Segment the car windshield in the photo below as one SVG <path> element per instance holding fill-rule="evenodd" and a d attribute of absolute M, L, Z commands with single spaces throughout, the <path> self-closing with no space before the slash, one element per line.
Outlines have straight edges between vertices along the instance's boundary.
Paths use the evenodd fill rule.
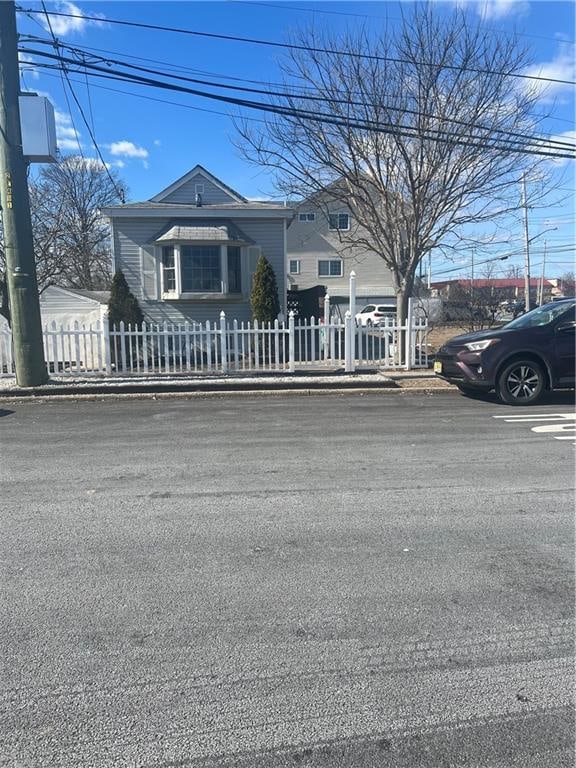
<path fill-rule="evenodd" d="M 576 305 L 576 300 L 571 302 L 553 302 L 537 308 L 523 315 L 508 323 L 503 327 L 507 329 L 518 329 L 529 328 L 548 325 Z"/>

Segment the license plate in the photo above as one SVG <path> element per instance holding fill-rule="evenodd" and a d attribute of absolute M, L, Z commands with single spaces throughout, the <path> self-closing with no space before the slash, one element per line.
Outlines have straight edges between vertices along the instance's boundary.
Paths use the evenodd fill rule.
<path fill-rule="evenodd" d="M 434 364 L 434 373 L 438 374 L 442 373 L 442 362 L 440 361 L 435 361 Z"/>

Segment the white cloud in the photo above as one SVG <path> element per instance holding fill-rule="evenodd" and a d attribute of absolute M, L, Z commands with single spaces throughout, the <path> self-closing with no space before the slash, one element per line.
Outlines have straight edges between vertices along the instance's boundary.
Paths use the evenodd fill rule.
<path fill-rule="evenodd" d="M 123 160 L 117 160 L 109 164 L 112 167 L 120 168 L 124 168 L 126 164 L 125 163 Z"/>
<path fill-rule="evenodd" d="M 40 75 L 35 65 L 36 63 L 32 57 L 22 53 L 19 53 L 19 62 L 20 72 L 24 77 L 24 75 L 31 76 L 32 78 L 37 80 L 40 76 Z"/>
<path fill-rule="evenodd" d="M 59 111 L 55 109 L 55 117 L 57 144 L 61 150 L 68 150 L 78 152 L 81 148 L 81 137 L 79 132 L 74 127 L 70 115 Z"/>
<path fill-rule="evenodd" d="M 137 158 L 147 158 L 149 154 L 145 148 L 137 146 L 132 142 L 125 140 L 114 142 L 108 146 L 110 153 L 114 156 Z"/>
<path fill-rule="evenodd" d="M 57 144 L 59 149 L 61 150 L 80 151 L 81 145 L 79 141 L 75 139 L 61 138 L 57 138 Z"/>
<path fill-rule="evenodd" d="M 42 24 L 47 31 L 51 28 L 55 35 L 60 36 L 73 32 L 83 33 L 87 26 L 101 26 L 105 17 L 100 14 L 96 15 L 91 15 L 90 19 L 84 18 L 87 15 L 70 0 L 62 0 L 62 2 L 55 3 L 55 11 L 63 13 L 70 14 L 70 16 L 55 16 L 49 13 L 50 25 L 45 16 L 40 16 L 39 18 Z"/>
<path fill-rule="evenodd" d="M 161 140 L 157 139 L 155 139 L 153 143 L 155 147 L 156 146 L 161 146 Z"/>
<path fill-rule="evenodd" d="M 558 53 L 550 62 L 537 63 L 525 70 L 523 74 L 546 79 L 576 81 L 576 45 L 561 41 Z M 551 102 L 560 95 L 573 92 L 574 86 L 569 83 L 550 82 L 533 80 L 529 81 L 531 90 L 537 94 L 542 102 Z"/>
<path fill-rule="evenodd" d="M 519 15 L 523 15 L 528 11 L 529 3 L 524 0 L 455 0 L 455 4 L 461 8 L 473 8 L 480 17 L 484 20 L 497 20 L 513 14 Z"/>

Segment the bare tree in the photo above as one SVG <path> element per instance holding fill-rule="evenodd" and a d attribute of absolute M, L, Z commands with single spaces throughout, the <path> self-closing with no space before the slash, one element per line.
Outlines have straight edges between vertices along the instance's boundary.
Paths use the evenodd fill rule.
<path fill-rule="evenodd" d="M 576 295 L 576 281 L 574 272 L 569 271 L 564 273 L 560 279 L 560 283 L 562 294 L 567 297 L 572 297 Z"/>
<path fill-rule="evenodd" d="M 109 228 L 101 213 L 102 208 L 119 202 L 125 196 L 125 187 L 116 174 L 107 171 L 99 161 L 85 159 L 70 155 L 57 164 L 42 167 L 39 183 L 50 220 L 58 229 L 54 247 L 62 284 L 71 287 L 95 290 L 107 287 L 111 279 Z"/>
<path fill-rule="evenodd" d="M 43 292 L 51 284 L 93 290 L 107 287 L 111 279 L 111 265 L 108 227 L 100 213 L 101 208 L 118 202 L 125 193 L 125 187 L 116 174 L 111 174 L 112 180 L 99 162 L 69 155 L 56 164 L 42 167 L 37 179 L 29 179 L 30 206 L 39 291 Z M 5 265 L 2 234 L 0 224 L 0 313 L 10 321 L 7 291 L 3 276 Z"/>
<path fill-rule="evenodd" d="M 506 271 L 506 277 L 513 279 L 519 279 L 524 277 L 524 267 L 516 265 L 510 265 Z"/>
<path fill-rule="evenodd" d="M 271 99 L 287 109 L 256 126 L 237 120 L 238 146 L 248 160 L 273 171 L 279 191 L 287 198 L 313 198 L 328 213 L 331 200 L 349 209 L 356 224 L 347 232 L 339 232 L 343 245 L 377 252 L 391 272 L 400 316 L 405 317 L 419 262 L 434 248 L 448 252 L 470 234 L 470 225 L 491 226 L 496 234 L 498 220 L 520 208 L 519 181 L 523 173 L 533 173 L 544 158 L 522 153 L 537 125 L 537 90 L 508 75 L 522 71 L 529 62 L 529 54 L 512 36 L 496 36 L 468 23 L 464 11 L 439 12 L 429 3 L 405 11 L 401 24 L 376 38 L 365 31 L 332 36 L 308 29 L 297 34 L 283 64 L 284 80 L 281 95 Z"/>

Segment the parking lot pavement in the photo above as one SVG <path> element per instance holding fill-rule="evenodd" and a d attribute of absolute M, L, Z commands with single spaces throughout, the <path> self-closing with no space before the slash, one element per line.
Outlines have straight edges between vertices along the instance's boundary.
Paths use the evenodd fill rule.
<path fill-rule="evenodd" d="M 163 768 L 179 766 L 371 768 L 547 768 L 573 765 L 574 476 L 567 443 L 530 429 L 557 422 L 509 423 L 509 414 L 556 415 L 571 410 L 567 395 L 525 412 L 441 392 L 393 397 L 382 394 L 147 401 L 18 403 L 4 407 L 0 420 L 2 454 L 0 619 L 3 686 L 0 691 L 0 766 L 33 768 Z"/>
<path fill-rule="evenodd" d="M 535 413 L 531 410 L 527 412 L 515 412 L 507 414 L 497 414 L 492 417 L 496 419 L 501 419 L 510 424 L 528 426 L 533 433 L 540 435 L 545 435 L 557 440 L 568 441 L 572 443 L 576 443 L 576 414 L 573 410 L 562 412 L 557 412 L 547 411 L 543 410 Z"/>

